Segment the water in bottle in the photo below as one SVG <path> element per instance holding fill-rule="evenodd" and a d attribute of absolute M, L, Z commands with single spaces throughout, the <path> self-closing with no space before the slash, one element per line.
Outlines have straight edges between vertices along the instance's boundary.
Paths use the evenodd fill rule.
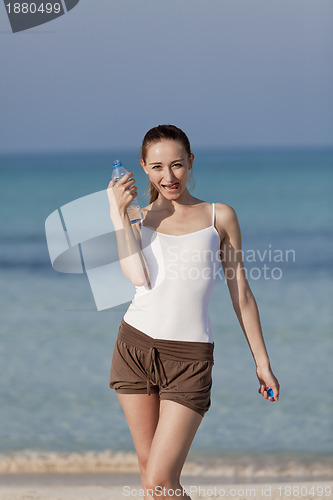
<path fill-rule="evenodd" d="M 142 220 L 142 216 L 140 207 L 136 198 L 132 201 L 132 202 L 127 209 L 128 216 L 131 223 L 132 224 L 133 224 L 141 220 Z M 112 179 L 116 179 L 117 182 L 123 175 L 124 175 L 129 172 L 122 166 L 122 165 L 121 161 L 117 160 L 113 161 L 113 166 Z"/>

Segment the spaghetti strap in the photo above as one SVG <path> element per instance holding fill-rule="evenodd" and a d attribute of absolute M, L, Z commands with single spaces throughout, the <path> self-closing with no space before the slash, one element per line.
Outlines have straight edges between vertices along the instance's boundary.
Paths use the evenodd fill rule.
<path fill-rule="evenodd" d="M 212 226 L 215 227 L 215 203 L 212 203 Z"/>

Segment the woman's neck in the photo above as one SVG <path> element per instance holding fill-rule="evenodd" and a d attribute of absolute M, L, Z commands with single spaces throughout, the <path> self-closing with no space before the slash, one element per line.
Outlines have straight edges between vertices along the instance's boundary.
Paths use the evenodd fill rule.
<path fill-rule="evenodd" d="M 158 197 L 153 203 L 154 208 L 160 210 L 164 210 L 168 211 L 173 212 L 180 210 L 185 206 L 193 205 L 200 200 L 199 200 L 191 195 L 187 189 L 182 195 L 182 196 L 174 200 L 169 200 L 164 197 L 159 193 Z"/>

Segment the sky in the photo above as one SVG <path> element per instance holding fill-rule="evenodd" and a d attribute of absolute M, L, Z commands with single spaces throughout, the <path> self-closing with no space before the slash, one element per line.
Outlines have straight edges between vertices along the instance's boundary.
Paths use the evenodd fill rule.
<path fill-rule="evenodd" d="M 18 153 L 44 151 L 97 151 L 123 148 L 138 149 L 147 130 L 161 123 L 172 123 L 184 129 L 194 147 L 248 148 L 257 147 L 333 147 L 333 2 L 329 0 L 163 0 L 80 0 L 76 7 L 61 17 L 35 28 L 17 33 L 11 31 L 4 4 L 0 3 L 0 62 L 1 74 L 0 153 Z"/>

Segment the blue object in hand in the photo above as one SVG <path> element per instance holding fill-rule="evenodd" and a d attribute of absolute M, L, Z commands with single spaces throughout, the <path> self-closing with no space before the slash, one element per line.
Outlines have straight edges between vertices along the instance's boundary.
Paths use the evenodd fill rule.
<path fill-rule="evenodd" d="M 267 395 L 268 397 L 272 397 L 273 399 L 274 395 L 274 392 L 270 387 L 267 391 Z"/>

